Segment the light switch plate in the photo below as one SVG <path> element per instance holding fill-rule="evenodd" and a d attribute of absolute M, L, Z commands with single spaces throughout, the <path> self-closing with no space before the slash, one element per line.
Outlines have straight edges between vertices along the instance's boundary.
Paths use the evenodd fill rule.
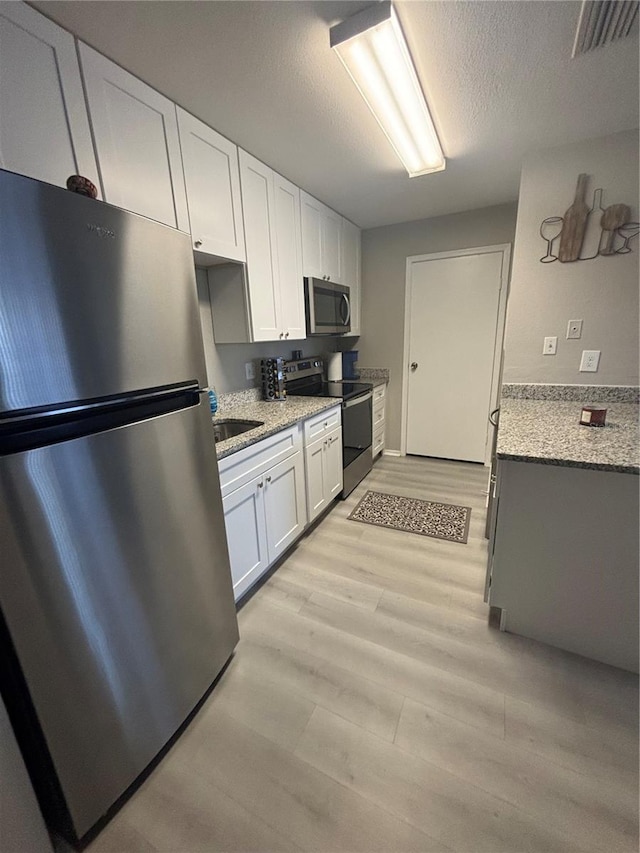
<path fill-rule="evenodd" d="M 601 351 L 593 350 L 594 351 L 583 350 L 580 366 L 580 372 L 597 372 L 598 368 Z"/>
<path fill-rule="evenodd" d="M 544 338 L 543 351 L 543 355 L 555 355 L 557 350 L 557 336 L 548 336 Z"/>
<path fill-rule="evenodd" d="M 253 362 L 245 362 L 245 371 L 246 379 L 249 380 L 255 379 L 255 366 Z"/>
<path fill-rule="evenodd" d="M 577 320 L 569 320 L 567 329 L 566 338 L 569 339 L 580 339 L 582 333 L 583 319 L 579 319 Z"/>

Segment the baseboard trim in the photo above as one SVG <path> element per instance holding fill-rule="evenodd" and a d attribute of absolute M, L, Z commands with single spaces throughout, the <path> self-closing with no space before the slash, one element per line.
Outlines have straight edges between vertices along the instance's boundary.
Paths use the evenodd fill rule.
<path fill-rule="evenodd" d="M 383 451 L 383 455 L 388 456 L 398 457 L 402 456 L 402 455 L 401 451 L 392 449 L 386 449 L 386 447 Z"/>

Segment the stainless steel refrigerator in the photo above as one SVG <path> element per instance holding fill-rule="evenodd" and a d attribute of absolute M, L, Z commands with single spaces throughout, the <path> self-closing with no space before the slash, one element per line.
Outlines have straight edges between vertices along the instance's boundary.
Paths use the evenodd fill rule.
<path fill-rule="evenodd" d="M 206 376 L 190 239 L 187 235 L 113 206 L 0 170 L 0 686 L 49 824 L 73 841 L 87 835 L 170 740 L 204 696 L 231 655 L 238 637 L 212 425 L 206 392 Z"/>

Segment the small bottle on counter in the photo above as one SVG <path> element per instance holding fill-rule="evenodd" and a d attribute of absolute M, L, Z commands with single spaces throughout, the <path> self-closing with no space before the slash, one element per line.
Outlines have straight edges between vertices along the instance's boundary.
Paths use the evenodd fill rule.
<path fill-rule="evenodd" d="M 585 425 L 595 427 L 604 427 L 605 423 L 607 410 L 605 409 L 593 406 L 583 406 L 579 423 Z"/>
<path fill-rule="evenodd" d="M 208 392 L 211 414 L 214 416 L 218 409 L 218 401 L 216 392 L 215 388 L 211 387 Z"/>

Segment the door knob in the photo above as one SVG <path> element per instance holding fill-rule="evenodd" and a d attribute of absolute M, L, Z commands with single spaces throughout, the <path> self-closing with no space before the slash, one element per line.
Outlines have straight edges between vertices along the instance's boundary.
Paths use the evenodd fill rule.
<path fill-rule="evenodd" d="M 414 362 L 411 363 L 410 367 L 412 372 L 414 372 L 416 371 L 418 367 L 418 363 L 414 361 Z"/>

